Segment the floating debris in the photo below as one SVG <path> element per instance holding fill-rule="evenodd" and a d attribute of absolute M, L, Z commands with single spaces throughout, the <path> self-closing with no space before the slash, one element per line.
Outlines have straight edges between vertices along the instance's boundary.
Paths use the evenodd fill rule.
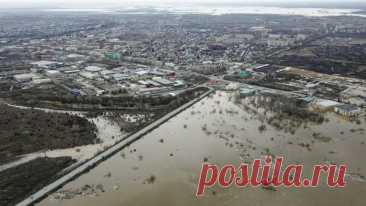
<path fill-rule="evenodd" d="M 143 156 L 141 155 L 138 156 L 139 161 L 142 161 L 143 160 Z"/>
<path fill-rule="evenodd" d="M 269 191 L 277 191 L 277 188 L 271 185 L 265 185 L 267 186 L 263 185 L 262 188 Z"/>
<path fill-rule="evenodd" d="M 156 177 L 153 175 L 152 175 L 144 181 L 144 184 L 148 183 L 146 184 L 152 184 L 156 181 Z"/>
<path fill-rule="evenodd" d="M 325 136 L 320 133 L 313 133 L 313 138 L 322 142 L 329 142 L 333 139 L 332 138 L 328 137 Z"/>
<path fill-rule="evenodd" d="M 120 153 L 120 154 L 123 159 L 126 158 L 126 154 L 123 152 Z"/>
<path fill-rule="evenodd" d="M 261 133 L 265 131 L 266 129 L 266 125 L 262 125 L 258 127 L 259 132 L 261 132 Z"/>
<path fill-rule="evenodd" d="M 110 173 L 112 172 L 109 172 L 103 176 L 106 178 L 110 178 L 112 174 Z"/>
<path fill-rule="evenodd" d="M 115 191 L 119 190 L 120 186 L 119 185 L 115 185 L 114 187 L 113 185 L 113 190 Z"/>

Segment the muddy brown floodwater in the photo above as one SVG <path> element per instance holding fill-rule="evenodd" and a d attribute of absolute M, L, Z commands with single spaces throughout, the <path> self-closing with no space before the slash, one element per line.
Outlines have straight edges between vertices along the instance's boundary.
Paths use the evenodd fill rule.
<path fill-rule="evenodd" d="M 362 206 L 366 205 L 366 185 L 364 177 L 366 173 L 366 137 L 364 133 L 365 125 L 364 119 L 357 123 L 352 123 L 332 113 L 324 114 L 326 119 L 323 123 L 316 123 L 308 122 L 288 132 L 268 125 L 261 114 L 267 114 L 259 107 L 253 107 L 256 112 L 251 112 L 243 108 L 244 100 L 235 100 L 234 93 L 217 92 L 188 109 L 114 156 L 99 165 L 88 173 L 67 184 L 61 189 L 39 203 L 40 206 L 98 206 L 102 205 L 115 206 L 153 205 L 166 206 L 179 205 L 183 206 L 192 205 L 246 205 L 250 206 L 261 205 L 286 205 L 297 206 L 320 205 L 347 205 Z M 311 166 L 316 163 L 347 163 L 351 177 L 346 188 L 340 189 L 330 189 L 322 185 L 316 188 L 289 189 L 280 187 L 277 191 L 267 190 L 260 187 L 238 189 L 234 187 L 227 189 L 223 189 L 217 186 L 208 189 L 205 196 L 201 198 L 196 198 L 195 193 L 198 176 L 202 163 L 206 161 L 220 165 L 231 163 L 238 165 L 242 162 L 247 162 L 264 154 L 282 155 L 288 163 L 303 163 L 305 167 L 305 175 L 309 175 Z"/>

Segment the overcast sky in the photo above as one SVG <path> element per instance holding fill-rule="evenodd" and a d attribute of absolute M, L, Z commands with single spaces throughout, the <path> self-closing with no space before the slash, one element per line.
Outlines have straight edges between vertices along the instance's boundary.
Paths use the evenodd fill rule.
<path fill-rule="evenodd" d="M 197 4 L 198 1 L 201 4 L 218 4 L 225 5 L 229 6 L 234 4 L 257 5 L 261 4 L 265 5 L 272 4 L 277 4 L 280 2 L 284 2 L 293 4 L 295 3 L 299 3 L 308 7 L 312 5 L 315 7 L 318 5 L 337 5 L 337 3 L 342 3 L 343 5 L 352 4 L 351 2 L 359 2 L 366 3 L 366 0 L 0 0 L 0 8 L 35 8 L 39 7 L 66 8 L 85 8 L 106 7 L 110 7 L 117 6 L 119 7 L 135 5 L 144 5 L 146 6 L 167 4 L 172 5 L 178 5 L 187 4 L 187 2 L 191 4 Z"/>

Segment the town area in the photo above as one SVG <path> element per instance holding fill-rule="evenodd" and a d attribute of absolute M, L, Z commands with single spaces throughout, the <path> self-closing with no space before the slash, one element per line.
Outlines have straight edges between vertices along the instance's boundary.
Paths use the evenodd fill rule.
<path fill-rule="evenodd" d="M 193 174 L 201 162 L 212 162 L 222 164 L 231 159 L 247 162 L 258 156 L 283 154 L 291 156 L 290 161 L 314 162 L 316 158 L 326 161 L 342 162 L 349 161 L 351 171 L 347 176 L 357 181 L 346 194 L 346 199 L 334 204 L 347 204 L 349 200 L 355 198 L 353 205 L 363 205 L 366 201 L 352 193 L 365 192 L 366 170 L 362 155 L 366 155 L 364 134 L 366 119 L 366 18 L 357 16 L 318 16 L 255 14 L 226 14 L 222 15 L 159 13 L 93 12 L 55 11 L 44 10 L 36 12 L 14 13 L 9 11 L 1 14 L 0 27 L 0 205 L 31 205 L 37 203 L 41 205 L 101 205 L 108 201 L 117 206 L 120 191 L 125 205 L 145 205 L 154 200 L 157 205 L 164 205 L 164 199 L 154 199 L 158 194 L 145 192 L 155 184 L 159 192 L 170 194 L 188 205 L 211 205 L 218 197 L 221 203 L 237 197 L 233 204 L 238 205 L 243 198 L 240 194 L 225 192 L 218 188 L 212 188 L 209 200 L 196 203 L 190 196 L 185 196 L 177 189 L 180 184 L 187 195 L 191 194 Z M 140 169 L 149 166 L 148 160 L 159 166 L 158 160 L 164 160 L 169 168 L 168 183 L 161 179 L 167 174 L 156 169 Z M 320 202 L 329 197 L 336 199 L 340 195 L 326 191 L 325 197 L 306 191 L 299 198 L 312 197 Z M 250 190 L 252 202 L 264 192 L 277 192 L 284 197 L 288 193 L 272 188 L 261 188 L 261 192 Z M 184 163 L 187 168 L 178 171 L 174 158 Z M 131 191 L 135 196 L 125 196 L 129 188 L 121 179 L 131 186 Z M 146 195 L 146 202 L 134 197 L 140 194 Z M 271 202 L 271 194 L 266 194 L 265 203 Z M 129 171 L 120 171 L 119 164 L 124 165 Z M 207 145 L 208 150 L 201 151 L 200 146 Z"/>

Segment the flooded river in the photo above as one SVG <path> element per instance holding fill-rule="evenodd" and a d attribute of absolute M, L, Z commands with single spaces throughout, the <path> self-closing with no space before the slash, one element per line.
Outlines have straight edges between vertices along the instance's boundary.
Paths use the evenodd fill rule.
<path fill-rule="evenodd" d="M 279 205 L 305 206 L 312 205 L 349 205 L 362 206 L 366 205 L 366 199 L 363 195 L 366 191 L 366 183 L 364 179 L 366 172 L 365 158 L 366 152 L 365 121 L 363 116 L 360 122 L 350 122 L 333 113 L 324 114 L 326 120 L 321 122 L 289 122 L 291 129 L 286 130 L 286 126 L 277 128 L 264 119 L 271 114 L 259 105 L 244 106 L 248 103 L 243 100 L 237 100 L 234 93 L 222 92 L 217 92 L 188 109 L 112 157 L 99 165 L 88 173 L 67 184 L 61 189 L 39 203 L 38 206 L 98 206 L 102 205 L 115 206 L 154 205 L 165 206 L 180 205 L 184 206 L 191 205 Z M 340 189 L 329 189 L 323 185 L 316 188 L 285 189 L 281 187 L 274 191 L 261 188 L 234 188 L 224 189 L 216 186 L 207 190 L 205 196 L 201 198 L 195 198 L 195 192 L 199 172 L 204 161 L 220 165 L 231 163 L 238 165 L 242 162 L 248 162 L 265 154 L 282 155 L 288 163 L 303 163 L 305 167 L 305 176 L 309 174 L 312 165 L 318 163 L 347 163 L 350 177 L 346 188 Z"/>

